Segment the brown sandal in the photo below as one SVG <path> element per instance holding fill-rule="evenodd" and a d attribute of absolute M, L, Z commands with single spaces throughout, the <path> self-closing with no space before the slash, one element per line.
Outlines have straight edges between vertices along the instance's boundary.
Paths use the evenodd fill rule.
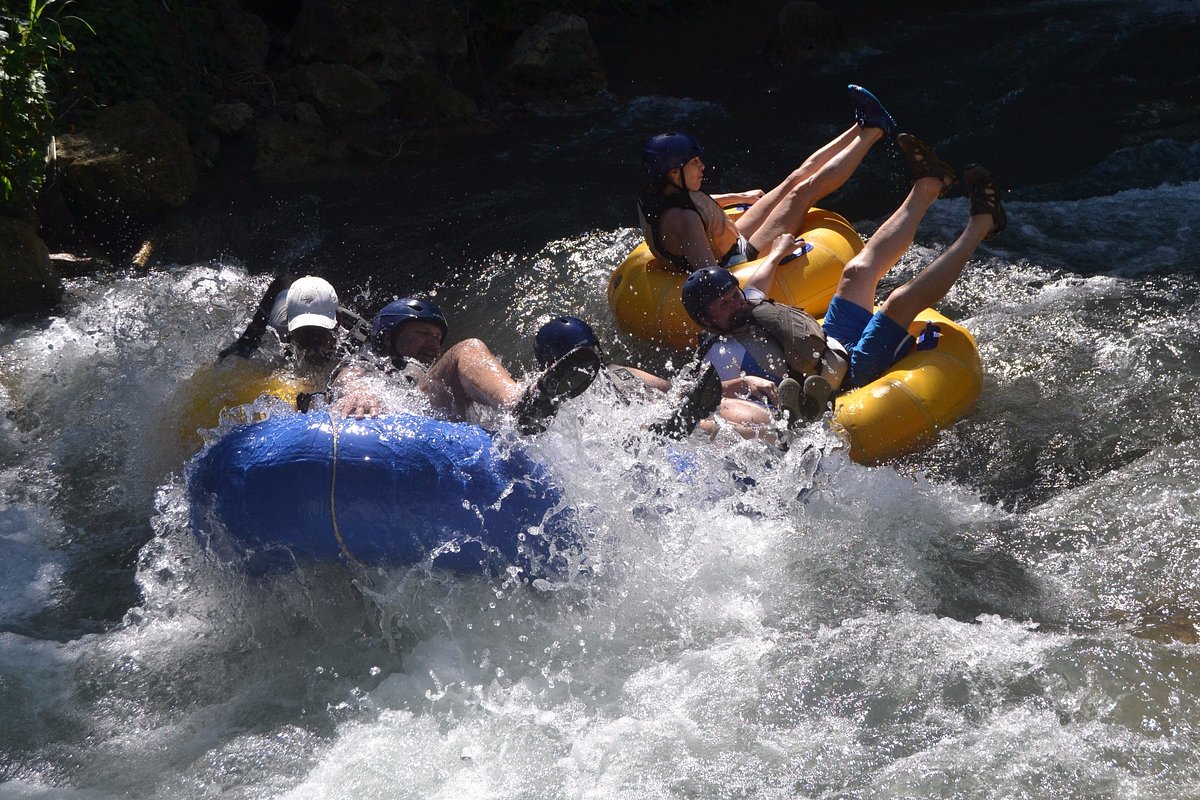
<path fill-rule="evenodd" d="M 988 214 L 992 216 L 994 224 L 992 230 L 983 238 L 992 239 L 1005 229 L 1007 222 L 1006 213 L 1001 203 L 999 192 L 987 169 L 977 164 L 970 164 L 965 168 L 964 175 L 970 206 L 970 215 Z"/>
<path fill-rule="evenodd" d="M 956 182 L 957 177 L 950 165 L 937 156 L 925 143 L 911 134 L 902 133 L 897 136 L 897 143 L 908 159 L 910 169 L 915 180 L 927 177 L 933 177 L 939 179 L 942 183 L 942 188 L 938 196 L 944 197 L 947 189 Z"/>

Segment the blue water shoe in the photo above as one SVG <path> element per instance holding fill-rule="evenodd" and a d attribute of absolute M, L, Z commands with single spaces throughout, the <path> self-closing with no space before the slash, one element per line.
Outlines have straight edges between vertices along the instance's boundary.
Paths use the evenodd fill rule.
<path fill-rule="evenodd" d="M 894 136 L 898 129 L 897 122 L 874 94 L 861 86 L 850 84 L 847 89 L 854 106 L 854 118 L 857 123 L 865 128 L 871 127 L 880 128 L 886 137 Z"/>

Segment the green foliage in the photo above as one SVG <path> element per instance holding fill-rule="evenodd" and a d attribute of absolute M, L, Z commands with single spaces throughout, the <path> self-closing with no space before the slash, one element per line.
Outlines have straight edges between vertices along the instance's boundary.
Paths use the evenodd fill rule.
<path fill-rule="evenodd" d="M 69 104 L 72 115 L 85 117 L 93 110 L 143 98 L 152 98 L 164 110 L 186 116 L 192 103 L 188 95 L 204 94 L 214 72 L 221 72 L 208 49 L 211 27 L 210 13 L 200 3 L 157 0 L 86 0 L 89 20 L 94 27 L 94 36 L 80 37 L 75 72 L 60 88 L 63 102 Z M 73 22 L 64 22 L 69 36 L 77 36 Z"/>
<path fill-rule="evenodd" d="M 0 7 L 0 130 L 4 131 L 0 139 L 0 210 L 20 215 L 31 208 L 44 177 L 45 157 L 52 117 L 46 76 L 73 47 L 64 34 L 57 20 L 47 16 L 46 11 L 56 0 L 30 0 L 22 15 L 11 13 L 7 3 Z"/>

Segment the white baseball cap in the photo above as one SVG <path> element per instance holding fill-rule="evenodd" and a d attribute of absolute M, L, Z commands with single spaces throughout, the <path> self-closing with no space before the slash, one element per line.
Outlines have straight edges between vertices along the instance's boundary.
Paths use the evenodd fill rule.
<path fill-rule="evenodd" d="M 334 287 L 322 278 L 311 276 L 305 276 L 293 282 L 287 293 L 287 328 L 289 332 L 305 326 L 315 326 L 331 330 L 336 327 L 338 300 Z"/>

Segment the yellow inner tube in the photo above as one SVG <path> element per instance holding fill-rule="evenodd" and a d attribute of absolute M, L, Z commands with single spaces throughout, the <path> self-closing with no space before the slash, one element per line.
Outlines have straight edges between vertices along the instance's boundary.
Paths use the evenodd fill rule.
<path fill-rule="evenodd" d="M 199 430 L 217 427 L 224 411 L 252 403 L 263 395 L 272 396 L 294 404 L 298 392 L 313 390 L 306 382 L 289 373 L 239 358 L 229 358 L 221 363 L 202 367 L 176 389 L 173 406 L 176 412 L 175 434 L 188 452 L 196 451 L 203 442 Z"/>
<path fill-rule="evenodd" d="M 982 388 L 982 367 L 975 339 L 969 331 L 933 309 L 926 309 L 908 329 L 914 337 L 925 336 L 925 340 L 875 381 L 839 396 L 835 403 L 834 424 L 849 436 L 851 458 L 859 463 L 873 465 L 906 453 L 928 442 L 938 432 L 964 416 L 978 399 Z M 936 346 L 929 348 L 931 336 L 936 338 Z"/>
<path fill-rule="evenodd" d="M 656 259 L 643 241 L 613 272 L 608 285 L 608 303 L 621 330 L 641 338 L 679 348 L 696 346 L 701 330 L 684 311 L 680 289 L 687 275 Z M 823 315 L 835 291 L 845 264 L 863 248 L 862 240 L 850 224 L 835 212 L 814 208 L 806 216 L 800 237 L 812 247 L 810 251 L 780 266 L 768 296 L 777 301 L 801 308 L 816 317 Z M 744 286 L 760 263 L 756 260 L 733 267 L 731 271 Z"/>

